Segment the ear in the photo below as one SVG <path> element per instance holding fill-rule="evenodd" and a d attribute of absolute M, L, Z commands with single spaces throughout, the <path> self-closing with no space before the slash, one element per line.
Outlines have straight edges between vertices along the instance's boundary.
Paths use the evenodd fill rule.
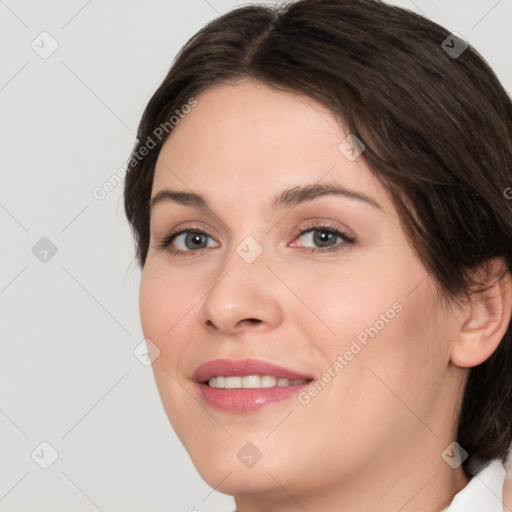
<path fill-rule="evenodd" d="M 500 258 L 493 258 L 483 263 L 477 270 L 476 274 L 482 283 L 486 283 L 484 290 L 472 294 L 462 311 L 461 322 L 451 353 L 451 362 L 456 366 L 465 368 L 477 366 L 489 358 L 499 345 L 510 323 L 512 306 L 512 276 L 507 270 L 504 260 Z"/>

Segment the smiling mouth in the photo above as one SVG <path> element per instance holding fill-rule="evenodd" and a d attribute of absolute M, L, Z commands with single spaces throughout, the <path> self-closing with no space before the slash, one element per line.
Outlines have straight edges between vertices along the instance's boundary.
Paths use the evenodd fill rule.
<path fill-rule="evenodd" d="M 313 379 L 297 379 L 291 380 L 284 377 L 277 377 L 270 375 L 248 375 L 246 376 L 217 376 L 211 377 L 208 381 L 202 382 L 210 387 L 220 389 L 257 389 L 275 387 L 291 386 L 305 384 Z"/>
<path fill-rule="evenodd" d="M 223 412 L 233 414 L 255 412 L 274 403 L 292 399 L 314 380 L 314 375 L 287 368 L 267 361 L 255 359 L 244 359 L 240 360 L 223 358 L 209 361 L 200 365 L 191 377 L 195 383 L 197 393 L 203 403 Z"/>

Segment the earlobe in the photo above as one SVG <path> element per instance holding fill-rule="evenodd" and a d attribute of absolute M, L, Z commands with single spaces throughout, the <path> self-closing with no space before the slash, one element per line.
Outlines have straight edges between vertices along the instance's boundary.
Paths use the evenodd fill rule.
<path fill-rule="evenodd" d="M 498 347 L 506 332 L 511 319 L 512 303 L 512 278 L 509 272 L 505 272 L 504 260 L 500 258 L 487 261 L 479 271 L 480 275 L 484 275 L 482 282 L 489 285 L 483 290 L 472 294 L 463 311 L 462 322 L 452 349 L 451 362 L 456 366 L 466 368 L 477 366 L 489 358 Z"/>

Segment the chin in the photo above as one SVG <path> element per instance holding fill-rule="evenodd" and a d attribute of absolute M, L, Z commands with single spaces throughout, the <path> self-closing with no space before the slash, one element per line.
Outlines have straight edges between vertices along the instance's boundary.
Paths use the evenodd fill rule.
<path fill-rule="evenodd" d="M 213 488 L 222 493 L 231 495 L 249 493 L 260 493 L 275 490 L 277 484 L 272 475 L 279 481 L 284 478 L 282 468 L 293 468 L 293 462 L 286 463 L 286 450 L 280 450 L 277 445 L 283 442 L 277 438 L 272 442 L 250 435 L 246 432 L 242 433 L 232 432 L 233 439 L 226 433 L 223 440 L 217 437 L 205 442 L 203 432 L 194 434 L 188 429 L 186 437 L 182 441 L 196 469 L 205 482 Z M 249 438 L 255 439 L 254 444 Z M 198 443 L 197 438 L 203 438 Z M 285 478 L 290 478 L 289 473 Z"/>
<path fill-rule="evenodd" d="M 241 495 L 246 493 L 253 494 L 264 493 L 274 491 L 279 487 L 276 481 L 269 474 L 274 476 L 278 471 L 269 467 L 261 459 L 256 465 L 251 468 L 244 467 L 240 464 L 224 461 L 217 462 L 216 460 L 206 461 L 203 458 L 199 461 L 192 460 L 198 472 L 205 482 L 217 491 L 229 495 Z"/>

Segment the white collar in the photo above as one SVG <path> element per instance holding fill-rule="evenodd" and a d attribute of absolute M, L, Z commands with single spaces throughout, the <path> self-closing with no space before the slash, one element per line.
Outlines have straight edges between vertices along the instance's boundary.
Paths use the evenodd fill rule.
<path fill-rule="evenodd" d="M 473 477 L 467 485 L 458 493 L 454 497 L 449 507 L 441 512 L 503 512 L 503 487 L 506 474 L 506 469 L 500 460 L 497 459 L 492 461 Z"/>

